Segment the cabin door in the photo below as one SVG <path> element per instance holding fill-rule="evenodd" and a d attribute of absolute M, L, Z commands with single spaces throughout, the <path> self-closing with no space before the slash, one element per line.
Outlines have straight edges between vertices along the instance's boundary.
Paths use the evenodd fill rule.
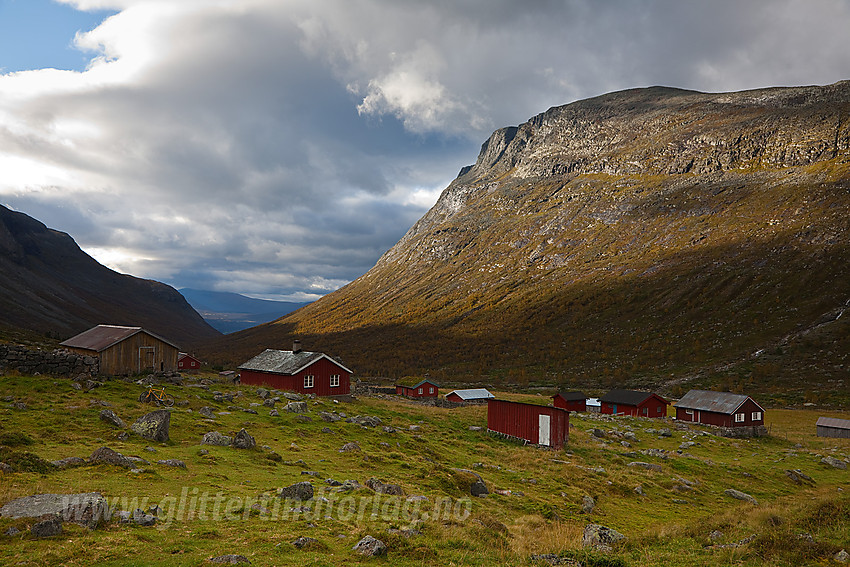
<path fill-rule="evenodd" d="M 550 427 L 551 429 L 550 420 L 550 416 L 541 414 L 539 417 L 539 421 L 538 444 L 544 446 L 550 446 Z"/>
<path fill-rule="evenodd" d="M 155 347 L 139 347 L 139 372 L 146 370 L 154 371 Z"/>

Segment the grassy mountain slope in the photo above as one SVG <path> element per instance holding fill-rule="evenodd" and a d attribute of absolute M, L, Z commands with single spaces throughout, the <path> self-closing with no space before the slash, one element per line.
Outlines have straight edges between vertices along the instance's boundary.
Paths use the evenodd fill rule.
<path fill-rule="evenodd" d="M 429 212 L 362 278 L 287 317 L 231 336 L 227 344 L 236 359 L 298 336 L 308 348 L 337 353 L 362 375 L 397 375 L 428 371 L 435 379 L 528 381 L 540 379 L 551 383 L 646 384 L 726 381 L 733 389 L 754 380 L 794 386 L 803 397 L 835 380 L 850 379 L 850 326 L 842 311 L 850 306 L 850 219 L 850 81 L 829 86 L 712 94 L 657 88 L 621 92 L 554 108 L 518 127 L 499 130 L 483 145 L 476 165 L 464 169 Z"/>
<path fill-rule="evenodd" d="M 176 290 L 162 283 L 117 273 L 103 266 L 82 251 L 68 234 L 53 230 L 27 215 L 0 206 L 0 325 L 14 329 L 23 329 L 65 339 L 98 324 L 141 326 L 185 347 L 217 337 L 219 333 L 207 324 Z"/>

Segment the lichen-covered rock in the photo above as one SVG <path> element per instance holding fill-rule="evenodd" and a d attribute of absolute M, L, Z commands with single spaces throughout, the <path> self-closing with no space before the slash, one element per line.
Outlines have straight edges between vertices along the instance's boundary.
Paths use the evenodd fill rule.
<path fill-rule="evenodd" d="M 611 528 L 597 524 L 589 524 L 584 527 L 582 542 L 582 546 L 601 551 L 610 551 L 613 545 L 625 540 L 626 536 L 619 532 Z"/>
<path fill-rule="evenodd" d="M 103 409 L 99 415 L 100 419 L 106 423 L 115 427 L 123 429 L 126 426 L 122 419 L 116 415 L 114 411 L 107 409 Z"/>
<path fill-rule="evenodd" d="M 231 437 L 224 435 L 217 431 L 213 431 L 205 434 L 202 439 L 201 444 L 218 446 L 230 446 L 234 440 Z"/>
<path fill-rule="evenodd" d="M 233 437 L 233 447 L 240 449 L 251 449 L 256 446 L 256 442 L 253 436 L 252 436 L 243 428 Z"/>
<path fill-rule="evenodd" d="M 368 556 L 375 557 L 387 554 L 387 547 L 382 541 L 377 539 L 370 535 L 367 535 L 351 548 L 352 550 L 363 555 Z"/>
<path fill-rule="evenodd" d="M 405 494 L 403 488 L 397 484 L 386 484 L 373 477 L 366 481 L 365 485 L 377 493 L 382 494 L 400 496 L 404 496 Z"/>
<path fill-rule="evenodd" d="M 726 489 L 723 493 L 735 499 L 745 501 L 750 503 L 754 505 L 758 505 L 758 501 L 752 496 L 746 493 L 733 489 Z"/>
<path fill-rule="evenodd" d="M 306 402 L 300 401 L 293 401 L 288 403 L 284 406 L 284 410 L 291 413 L 306 413 L 308 410 L 308 406 Z"/>
<path fill-rule="evenodd" d="M 131 427 L 135 433 L 148 440 L 160 442 L 169 442 L 170 418 L 171 414 L 169 410 L 162 409 L 151 412 L 142 416 L 136 420 Z"/>
<path fill-rule="evenodd" d="M 37 518 L 47 515 L 54 515 L 67 522 L 77 523 L 93 529 L 102 521 L 108 519 L 110 512 L 107 501 L 99 492 L 91 493 L 63 494 L 40 494 L 19 498 L 11 501 L 0 507 L 0 517 L 16 519 L 21 518 Z"/>
<path fill-rule="evenodd" d="M 279 495 L 280 499 L 288 499 L 300 501 L 306 501 L 312 499 L 314 495 L 314 489 L 312 483 L 306 481 L 302 482 L 299 482 L 281 489 Z"/>
<path fill-rule="evenodd" d="M 133 468 L 134 466 L 133 462 L 120 453 L 108 447 L 101 447 L 93 452 L 88 459 L 89 464 L 109 464 L 119 466 L 126 468 Z"/>
<path fill-rule="evenodd" d="M 339 450 L 339 452 L 360 452 L 361 448 L 358 443 L 354 442 L 350 442 L 343 445 Z"/>
<path fill-rule="evenodd" d="M 33 536 L 38 538 L 55 536 L 62 534 L 62 520 L 57 516 L 37 522 L 32 526 L 30 531 Z"/>

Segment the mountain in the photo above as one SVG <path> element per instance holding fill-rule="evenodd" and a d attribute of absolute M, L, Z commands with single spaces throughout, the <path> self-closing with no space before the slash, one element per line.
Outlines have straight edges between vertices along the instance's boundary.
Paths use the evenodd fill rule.
<path fill-rule="evenodd" d="M 180 288 L 180 292 L 211 326 L 223 333 L 231 333 L 277 319 L 308 304 L 303 303 L 256 299 L 229 292 L 219 292 L 186 288 Z"/>
<path fill-rule="evenodd" d="M 141 326 L 183 347 L 193 346 L 221 335 L 209 326 L 175 289 L 162 283 L 117 273 L 105 267 L 83 252 L 68 234 L 47 228 L 44 224 L 24 214 L 0 206 L 0 325 L 47 334 L 55 338 L 65 339 L 98 324 Z"/>
<path fill-rule="evenodd" d="M 228 336 L 227 349 L 237 358 L 299 337 L 306 348 L 338 354 L 361 375 L 397 376 L 428 372 L 435 379 L 524 383 L 531 380 L 564 385 L 648 385 L 710 382 L 732 388 L 769 383 L 815 395 L 850 379 L 850 316 L 842 316 L 850 305 L 850 80 L 830 85 L 711 94 L 660 87 L 627 90 L 552 108 L 521 125 L 498 130 L 483 144 L 475 165 L 463 168 L 429 212 L 363 277 L 282 319 Z"/>

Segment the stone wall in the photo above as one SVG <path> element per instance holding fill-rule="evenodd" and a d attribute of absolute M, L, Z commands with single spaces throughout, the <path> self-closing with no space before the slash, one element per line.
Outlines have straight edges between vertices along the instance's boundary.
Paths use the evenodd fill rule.
<path fill-rule="evenodd" d="M 90 376 L 97 375 L 99 371 L 98 361 L 95 357 L 78 355 L 65 350 L 48 351 L 37 349 L 30 349 L 21 345 L 0 344 L 0 371 L 14 370 L 27 375 L 43 374 L 76 377 L 80 375 Z"/>

